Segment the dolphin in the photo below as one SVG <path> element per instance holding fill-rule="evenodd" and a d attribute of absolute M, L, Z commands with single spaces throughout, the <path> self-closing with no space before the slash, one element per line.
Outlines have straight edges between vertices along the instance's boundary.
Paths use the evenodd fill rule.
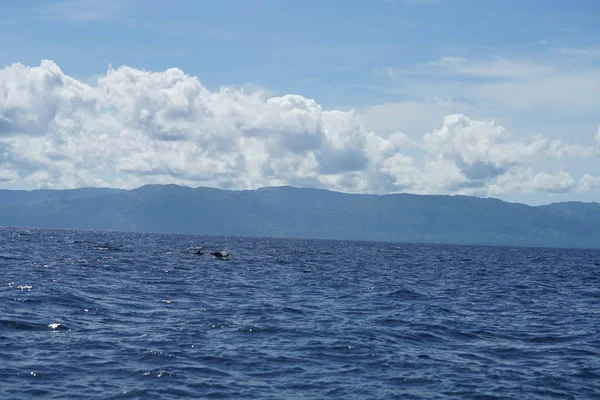
<path fill-rule="evenodd" d="M 225 260 L 228 260 L 230 257 L 228 253 L 224 251 L 217 251 L 210 254 L 214 256 L 217 258 Z"/>

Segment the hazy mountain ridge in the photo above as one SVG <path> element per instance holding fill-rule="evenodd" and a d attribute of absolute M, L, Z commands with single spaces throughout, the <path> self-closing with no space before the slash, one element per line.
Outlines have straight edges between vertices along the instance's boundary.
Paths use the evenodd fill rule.
<path fill-rule="evenodd" d="M 456 196 L 398 194 L 380 195 L 347 194 L 320 189 L 302 189 L 285 186 L 238 191 L 201 187 L 193 188 L 174 185 L 148 185 L 132 190 L 122 190 L 95 188 L 49 191 L 20 191 L 0 190 L 0 225 L 84 229 L 194 233 L 224 235 L 262 236 L 423 242 L 600 248 L 600 204 L 571 202 L 551 204 L 537 207 L 501 201 L 497 199 Z"/>
<path fill-rule="evenodd" d="M 121 189 L 99 188 L 80 188 L 78 189 L 67 189 L 63 190 L 45 189 L 39 189 L 30 191 L 20 190 L 14 190 L 0 189 L 0 207 L 11 205 L 26 205 L 53 200 L 61 200 L 79 198 L 84 198 L 95 197 L 100 195 L 123 192 L 126 190 Z"/>

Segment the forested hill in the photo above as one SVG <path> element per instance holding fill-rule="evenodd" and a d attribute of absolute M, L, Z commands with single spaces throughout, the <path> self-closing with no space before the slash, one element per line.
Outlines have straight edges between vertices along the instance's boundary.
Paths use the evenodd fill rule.
<path fill-rule="evenodd" d="M 286 187 L 273 187 L 247 191 L 233 191 L 201 187 L 193 188 L 174 185 L 148 185 L 132 190 L 92 188 L 68 190 L 0 191 L 0 225 L 36 227 L 228 235 L 421 242 L 534 246 L 600 248 L 600 204 L 571 202 L 534 206 L 466 196 L 441 196 L 405 194 L 377 195 L 346 194 L 327 190 Z"/>

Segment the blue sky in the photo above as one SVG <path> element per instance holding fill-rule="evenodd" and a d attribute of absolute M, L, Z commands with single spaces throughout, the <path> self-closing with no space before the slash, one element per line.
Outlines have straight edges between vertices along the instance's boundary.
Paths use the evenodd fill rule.
<path fill-rule="evenodd" d="M 437 1 L 305 1 L 300 3 L 285 1 L 174 1 L 168 3 L 154 0 L 92 1 L 9 1 L 2 8 L 3 52 L 0 56 L 3 66 L 18 61 L 28 65 L 37 65 L 40 59 L 53 59 L 65 72 L 82 79 L 103 72 L 109 64 L 156 70 L 177 67 L 200 78 L 208 87 L 215 88 L 225 85 L 255 83 L 279 93 L 301 93 L 331 107 L 351 100 L 352 104 L 378 104 L 387 97 L 371 87 L 386 83 L 377 77 L 377 70 L 384 68 L 409 68 L 448 56 L 481 59 L 497 57 L 561 62 L 561 49 L 597 49 L 600 38 L 598 23 L 600 3 L 591 0 L 567 2 L 555 0 L 486 2 L 453 0 Z M 399 97 L 390 95 L 386 99 L 394 100 Z"/>
<path fill-rule="evenodd" d="M 358 178 L 358 169 L 347 170 L 348 176 L 319 176 L 318 166 L 306 175 L 292 177 L 279 172 L 292 167 L 260 165 L 272 175 L 235 180 L 204 180 L 202 172 L 180 181 L 181 174 L 170 175 L 176 182 L 193 185 L 208 184 L 225 187 L 242 188 L 281 183 L 317 186 L 346 191 L 464 193 L 537 203 L 570 199 L 597 200 L 600 183 L 596 133 L 600 122 L 600 3 L 591 0 L 565 1 L 356 0 L 352 1 L 172 1 L 139 0 L 5 1 L 0 5 L 0 67 L 8 68 L 15 63 L 36 68 L 42 60 L 52 60 L 61 74 L 98 90 L 97 79 L 107 76 L 108 68 L 129 67 L 136 71 L 162 72 L 175 67 L 215 94 L 224 87 L 247 94 L 261 92 L 267 98 L 295 94 L 315 101 L 324 111 L 356 112 L 364 131 L 352 149 L 323 132 L 330 149 L 313 151 L 304 167 L 332 155 L 366 153 L 368 131 L 389 142 L 391 134 L 402 134 L 405 141 L 391 140 L 399 156 L 378 157 L 372 150 L 365 158 L 370 172 Z M 91 184 L 131 186 L 148 180 L 169 181 L 169 168 L 148 167 L 142 176 L 121 168 L 90 174 L 96 178 L 74 177 L 66 182 L 59 171 L 44 177 L 44 168 L 17 169 L 16 153 L 5 167 L 16 171 L 3 179 L 4 187 L 62 187 Z M 504 142 L 520 147 L 531 145 L 540 135 L 547 142 L 527 156 L 527 162 L 496 155 Z M 423 172 L 437 162 L 444 171 L 448 160 L 458 171 L 446 186 L 436 180 L 427 190 Z M 435 132 L 446 148 L 455 147 L 455 153 L 424 148 L 425 135 Z M 471 183 L 468 169 L 482 164 L 496 173 Z M 509 133 L 510 138 L 475 132 L 480 121 Z M 466 116 L 470 131 L 461 131 L 443 118 L 458 114 Z M 56 124 L 65 115 L 51 119 L 48 131 L 36 135 L 38 140 L 59 135 Z M 400 156 L 409 158 L 413 169 L 397 169 Z M 5 142 L 8 150 L 16 152 L 15 132 Z M 468 143 L 479 140 L 478 155 L 470 154 Z M 5 118 L 17 106 L 5 100 Z M 381 179 L 389 183 L 373 187 L 364 181 Z M 531 181 L 538 177 L 541 184 L 529 187 L 518 179 Z M 251 162 L 265 162 L 243 155 L 245 170 Z M 374 170 L 388 175 L 373 177 Z M 264 142 L 255 151 L 265 152 Z M 186 135 L 189 143 L 201 143 Z M 403 175 L 416 174 L 411 181 Z M 138 178 L 124 179 L 128 173 Z"/>

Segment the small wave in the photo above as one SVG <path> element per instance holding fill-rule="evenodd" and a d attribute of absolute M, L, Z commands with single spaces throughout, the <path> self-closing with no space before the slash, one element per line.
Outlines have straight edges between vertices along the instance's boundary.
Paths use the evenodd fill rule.
<path fill-rule="evenodd" d="M 408 326 L 409 322 L 405 320 L 397 318 L 387 317 L 388 318 L 383 318 L 375 320 L 375 324 L 389 328 L 398 328 Z"/>
<path fill-rule="evenodd" d="M 86 259 L 76 259 L 68 258 L 64 260 L 65 262 L 65 263 L 70 265 L 75 264 L 88 263 L 88 260 Z"/>
<path fill-rule="evenodd" d="M 549 261 L 549 258 L 544 256 L 537 256 L 539 257 L 535 257 L 530 260 L 533 263 L 540 263 Z"/>
<path fill-rule="evenodd" d="M 553 336 L 549 335 L 547 336 L 537 336 L 531 337 L 526 339 L 527 342 L 541 344 L 545 344 L 562 343 L 569 342 L 575 340 L 575 338 L 570 336 Z"/>
<path fill-rule="evenodd" d="M 30 242 L 0 234 L 0 262 L 4 268 L 0 291 L 0 375 L 5 377 L 0 392 L 11 398 L 47 398 L 65 393 L 74 398 L 207 398 L 211 396 L 226 398 L 387 398 L 395 396 L 448 399 L 496 396 L 500 398 L 597 397 L 599 346 L 597 327 L 600 272 L 600 252 L 521 249 L 478 247 L 468 248 L 420 245 L 375 244 L 190 236 L 79 232 L 67 235 L 39 230 Z M 186 247 L 201 244 L 210 249 L 236 248 L 237 259 L 226 268 L 217 268 L 211 257 L 187 256 Z M 326 253 L 348 255 L 339 258 L 325 257 Z M 1 257 L 24 257 L 22 262 Z"/>
<path fill-rule="evenodd" d="M 98 244 L 92 244 L 91 247 L 93 250 L 97 250 L 115 252 L 120 252 L 127 251 L 127 249 L 108 243 L 102 243 Z"/>
<path fill-rule="evenodd" d="M 24 303 L 42 303 L 42 300 L 33 298 L 14 298 L 11 300 Z"/>
<path fill-rule="evenodd" d="M 282 307 L 281 310 L 282 311 L 286 313 L 297 314 L 305 314 L 305 311 L 304 311 L 300 309 L 288 306 L 284 306 L 286 307 Z"/>
<path fill-rule="evenodd" d="M 48 329 L 48 325 L 44 324 L 34 323 L 16 320 L 0 320 L 0 330 L 15 331 L 39 331 Z"/>
<path fill-rule="evenodd" d="M 183 371 L 194 375 L 194 376 L 209 377 L 213 377 L 220 378 L 233 376 L 226 371 L 219 369 L 211 367 L 203 366 L 189 366 L 191 367 L 182 368 Z"/>
<path fill-rule="evenodd" d="M 407 300 L 417 300 L 430 298 L 428 296 L 419 292 L 412 290 L 404 288 L 390 292 L 386 294 L 386 296 Z"/>
<path fill-rule="evenodd" d="M 252 327 L 238 328 L 237 331 L 240 332 L 244 334 L 275 334 L 283 331 L 284 330 L 279 327 L 273 326 L 266 326 L 262 327 L 256 326 L 250 326 Z"/>
<path fill-rule="evenodd" d="M 99 245 L 96 245 L 91 247 L 95 250 L 117 251 L 120 251 L 120 249 L 116 247 Z"/>
<path fill-rule="evenodd" d="M 122 392 L 118 395 L 114 397 L 110 397 L 113 399 L 138 399 L 151 398 L 155 393 L 149 390 L 145 389 L 134 389 L 130 390 L 126 390 Z"/>

